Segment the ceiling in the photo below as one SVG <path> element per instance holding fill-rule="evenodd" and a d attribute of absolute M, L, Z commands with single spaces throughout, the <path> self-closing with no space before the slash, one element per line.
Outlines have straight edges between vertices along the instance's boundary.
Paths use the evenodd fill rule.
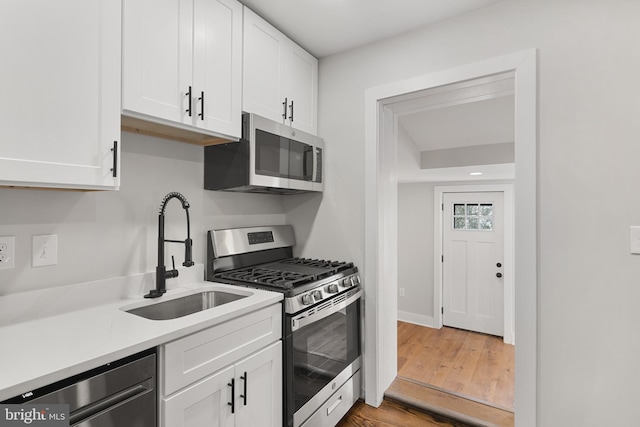
<path fill-rule="evenodd" d="M 258 14 L 312 54 L 319 58 L 330 55 L 381 40 L 468 12 L 491 4 L 501 0 L 311 0 L 241 0 L 241 2 Z"/>
<path fill-rule="evenodd" d="M 467 103 L 455 105 L 414 114 L 399 116 L 399 123 L 421 151 L 426 151 L 480 145 L 513 142 L 515 135 L 515 117 L 514 96 L 510 95 Z"/>

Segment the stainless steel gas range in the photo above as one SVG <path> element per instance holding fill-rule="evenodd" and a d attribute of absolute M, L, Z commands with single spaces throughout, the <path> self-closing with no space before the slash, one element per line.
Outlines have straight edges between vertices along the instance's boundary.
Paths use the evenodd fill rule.
<path fill-rule="evenodd" d="M 298 258 L 292 256 L 295 240 L 292 226 L 269 226 L 208 231 L 207 280 L 284 293 L 283 316 L 284 427 L 334 426 L 358 399 L 360 393 L 361 343 L 360 299 L 363 293 L 358 269 L 352 263 Z"/>

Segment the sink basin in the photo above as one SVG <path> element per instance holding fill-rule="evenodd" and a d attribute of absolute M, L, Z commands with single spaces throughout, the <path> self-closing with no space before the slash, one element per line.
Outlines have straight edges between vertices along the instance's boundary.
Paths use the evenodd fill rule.
<path fill-rule="evenodd" d="M 166 320 L 178 318 L 209 309 L 240 299 L 244 298 L 248 295 L 242 295 L 221 291 L 206 291 L 143 307 L 128 310 L 126 312 L 152 320 Z"/>

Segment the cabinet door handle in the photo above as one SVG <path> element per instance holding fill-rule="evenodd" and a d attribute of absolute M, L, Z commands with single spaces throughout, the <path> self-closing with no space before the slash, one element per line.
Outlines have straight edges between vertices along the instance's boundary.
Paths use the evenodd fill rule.
<path fill-rule="evenodd" d="M 285 98 L 284 102 L 282 103 L 283 107 L 283 115 L 282 113 L 283 120 L 286 120 L 287 118 L 287 108 L 288 98 Z"/>
<path fill-rule="evenodd" d="M 111 150 L 113 154 L 113 165 L 111 169 L 112 175 L 115 179 L 117 176 L 117 165 L 118 159 L 117 150 L 118 142 L 114 140 L 113 144 L 113 148 Z"/>
<path fill-rule="evenodd" d="M 294 120 L 294 104 L 293 99 L 290 104 L 290 122 L 293 122 Z"/>
<path fill-rule="evenodd" d="M 199 99 L 199 100 L 201 103 L 201 111 L 198 115 L 203 122 L 204 120 L 204 108 L 205 98 L 204 91 L 201 91 L 201 96 Z"/>
<path fill-rule="evenodd" d="M 188 106 L 187 110 L 185 110 L 190 118 L 192 115 L 192 86 L 189 86 L 186 95 L 188 98 Z"/>
<path fill-rule="evenodd" d="M 235 378 L 232 378 L 230 383 L 227 385 L 231 387 L 231 402 L 228 402 L 228 405 L 231 406 L 231 413 L 234 414 L 235 410 Z"/>
<path fill-rule="evenodd" d="M 241 398 L 243 398 L 244 406 L 248 405 L 247 404 L 247 383 L 248 379 L 247 376 L 247 372 L 245 371 L 243 376 L 239 377 L 243 380 L 243 394 L 240 395 Z"/>

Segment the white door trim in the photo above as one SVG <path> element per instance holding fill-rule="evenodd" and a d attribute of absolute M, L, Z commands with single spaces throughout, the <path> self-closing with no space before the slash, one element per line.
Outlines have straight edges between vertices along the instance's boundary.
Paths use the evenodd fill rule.
<path fill-rule="evenodd" d="M 503 192 L 504 196 L 504 318 L 504 332 L 503 339 L 506 344 L 515 344 L 514 290 L 514 253 L 513 184 L 488 184 L 486 185 L 472 185 L 438 186 L 434 187 L 434 327 L 443 328 L 443 318 L 441 310 L 443 302 L 443 275 L 441 257 L 443 253 L 443 228 L 444 222 L 442 206 L 445 193 Z"/>
<path fill-rule="evenodd" d="M 397 351 L 397 312 L 396 299 L 384 300 L 390 290 L 395 294 L 397 277 L 390 273 L 385 256 L 393 258 L 391 270 L 395 268 L 397 255 L 384 250 L 387 236 L 395 234 L 397 242 L 397 218 L 383 209 L 397 197 L 397 186 L 385 184 L 396 183 L 395 157 L 388 158 L 384 155 L 397 147 L 397 138 L 388 138 L 380 133 L 384 124 L 394 127 L 384 103 L 392 97 L 504 72 L 515 71 L 515 185 L 516 189 L 514 215 L 515 219 L 514 261 L 515 283 L 519 284 L 515 295 L 516 335 L 518 342 L 515 365 L 515 426 L 520 427 L 536 427 L 537 421 L 538 344 L 537 221 L 537 49 L 530 49 L 371 88 L 365 91 L 365 139 L 364 143 L 365 189 L 364 265 L 363 274 L 365 291 L 364 312 L 364 388 L 366 404 L 380 406 L 385 391 L 397 375 L 397 362 L 394 358 Z"/>

